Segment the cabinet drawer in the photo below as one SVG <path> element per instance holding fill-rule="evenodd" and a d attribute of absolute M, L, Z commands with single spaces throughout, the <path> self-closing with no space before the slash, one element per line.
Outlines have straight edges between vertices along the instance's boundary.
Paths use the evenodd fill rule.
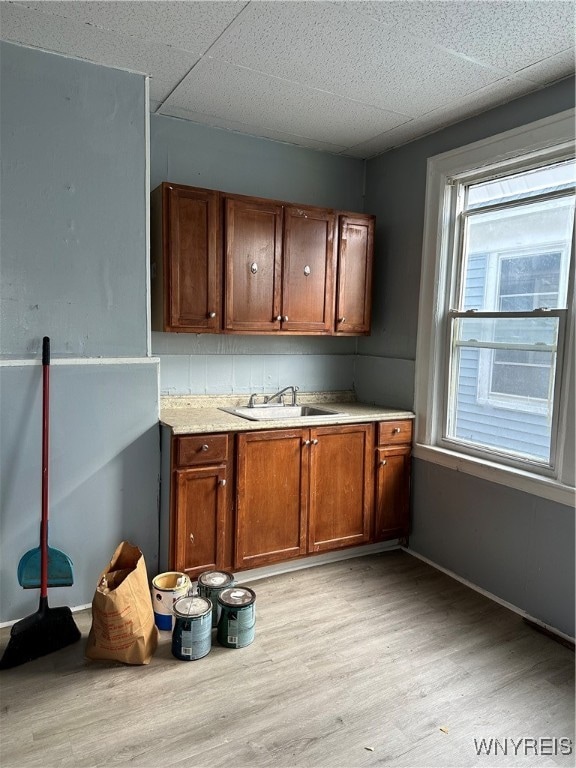
<path fill-rule="evenodd" d="M 407 420 L 387 421 L 378 423 L 378 445 L 399 444 L 411 443 L 412 439 L 412 432 L 413 424 L 412 420 L 406 419 Z"/>
<path fill-rule="evenodd" d="M 186 466 L 202 464 L 209 464 L 226 461 L 228 456 L 228 435 L 220 434 L 216 435 L 208 434 L 206 435 L 197 435 L 177 438 L 175 456 L 177 466 Z"/>

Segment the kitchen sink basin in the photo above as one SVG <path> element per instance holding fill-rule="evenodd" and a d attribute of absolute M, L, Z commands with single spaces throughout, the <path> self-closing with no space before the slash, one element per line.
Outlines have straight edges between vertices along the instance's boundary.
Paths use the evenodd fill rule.
<path fill-rule="evenodd" d="M 295 406 L 275 405 L 269 406 L 240 407 L 220 408 L 221 410 L 246 419 L 257 421 L 274 421 L 286 419 L 317 417 L 335 417 L 345 415 L 344 413 L 326 408 L 310 405 Z"/>

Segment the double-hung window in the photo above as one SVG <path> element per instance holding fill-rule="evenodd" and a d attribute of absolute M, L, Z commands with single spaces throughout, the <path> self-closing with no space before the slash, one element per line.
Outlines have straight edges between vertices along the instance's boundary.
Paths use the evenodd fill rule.
<path fill-rule="evenodd" d="M 573 140 L 566 140 L 573 129 L 573 116 L 538 123 L 531 131 L 514 132 L 429 160 L 423 272 L 419 322 L 416 395 L 417 425 L 417 455 L 435 460 L 428 449 L 458 458 L 458 467 L 491 478 L 477 467 L 492 467 L 494 480 L 505 483 L 511 472 L 539 479 L 541 483 L 567 487 L 574 484 L 574 429 L 565 422 L 573 417 L 574 399 L 570 370 L 573 366 L 574 234 L 576 166 Z M 568 499 L 564 493 L 551 498 Z M 497 477 L 497 469 L 509 472 Z M 533 490 L 521 482 L 518 487 Z"/>

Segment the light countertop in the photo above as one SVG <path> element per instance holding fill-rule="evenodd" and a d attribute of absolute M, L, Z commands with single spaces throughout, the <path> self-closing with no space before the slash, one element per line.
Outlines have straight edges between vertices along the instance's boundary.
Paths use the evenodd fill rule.
<path fill-rule="evenodd" d="M 335 424 L 359 423 L 414 418 L 414 413 L 406 410 L 366 404 L 354 401 L 352 392 L 303 393 L 298 392 L 298 404 L 320 404 L 339 412 L 337 416 L 318 416 L 276 420 L 254 421 L 220 410 L 224 407 L 247 406 L 248 395 L 236 396 L 217 395 L 185 396 L 162 396 L 160 420 L 163 425 L 169 427 L 174 435 L 220 432 L 236 432 L 282 428 L 305 427 Z"/>

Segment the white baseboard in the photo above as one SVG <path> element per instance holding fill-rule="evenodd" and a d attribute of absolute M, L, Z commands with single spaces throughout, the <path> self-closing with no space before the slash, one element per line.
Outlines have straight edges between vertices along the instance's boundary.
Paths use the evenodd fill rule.
<path fill-rule="evenodd" d="M 328 552 L 300 559 L 291 560 L 268 566 L 238 572 L 237 581 L 253 581 L 281 574 L 362 556 L 376 554 L 381 552 L 399 549 L 399 545 L 396 540 L 390 542 L 384 542 Z"/>
<path fill-rule="evenodd" d="M 316 566 L 372 554 L 400 549 L 396 539 L 391 542 L 384 542 L 325 553 L 318 555 L 248 570 L 238 572 L 237 581 L 254 581 L 266 578 L 270 576 L 282 574 Z M 70 607 L 73 613 L 79 611 L 91 608 L 92 603 Z M 22 619 L 17 619 L 0 623 L 0 629 L 11 626 Z"/>
<path fill-rule="evenodd" d="M 399 547 L 405 552 L 417 558 L 461 583 L 506 608 L 535 624 L 547 631 L 570 643 L 575 643 L 575 638 L 540 620 L 532 616 L 522 609 L 508 602 L 462 577 L 456 573 L 442 566 L 413 550 L 408 547 Z"/>

